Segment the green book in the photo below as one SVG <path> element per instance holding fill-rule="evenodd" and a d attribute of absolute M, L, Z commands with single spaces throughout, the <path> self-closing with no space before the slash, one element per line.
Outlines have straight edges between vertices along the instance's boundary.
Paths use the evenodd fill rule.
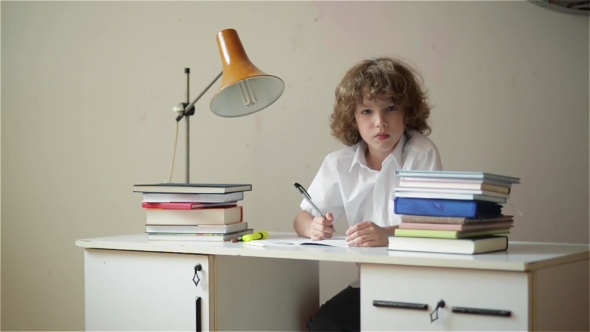
<path fill-rule="evenodd" d="M 434 238 L 457 239 L 466 238 L 470 238 L 491 235 L 506 234 L 510 234 L 510 228 L 505 229 L 485 230 L 468 232 L 460 231 L 434 230 L 425 230 L 403 229 L 395 229 L 395 236 L 404 237 L 411 237 Z"/>

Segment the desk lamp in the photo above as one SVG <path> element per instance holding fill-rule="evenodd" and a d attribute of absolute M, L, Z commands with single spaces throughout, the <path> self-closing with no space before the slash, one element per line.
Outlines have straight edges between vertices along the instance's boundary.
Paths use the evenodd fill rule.
<path fill-rule="evenodd" d="M 204 90 L 189 105 L 189 81 L 190 69 L 185 67 L 185 73 L 187 77 L 186 91 L 187 101 L 176 106 L 173 110 L 179 114 L 176 118 L 177 123 L 185 117 L 186 127 L 186 183 L 190 182 L 190 161 L 189 136 L 190 131 L 189 118 L 195 111 L 194 105 L 221 76 L 222 78 L 220 86 L 210 102 L 210 108 L 213 113 L 222 117 L 238 117 L 248 115 L 259 111 L 273 104 L 282 94 L 284 90 L 284 82 L 278 77 L 266 74 L 255 66 L 249 59 L 246 53 L 237 33 L 234 29 L 225 29 L 218 33 L 216 38 L 223 69 Z M 170 175 L 171 181 L 172 169 Z"/>

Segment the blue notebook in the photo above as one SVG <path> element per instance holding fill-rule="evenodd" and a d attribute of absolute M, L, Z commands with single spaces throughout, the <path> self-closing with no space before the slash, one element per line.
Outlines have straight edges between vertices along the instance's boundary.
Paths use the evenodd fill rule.
<path fill-rule="evenodd" d="M 408 198 L 396 197 L 394 200 L 394 211 L 396 214 L 417 215 L 427 216 L 450 217 L 478 218 L 502 216 L 502 206 L 495 203 L 480 201 L 458 200 L 435 199 L 413 198 Z"/>

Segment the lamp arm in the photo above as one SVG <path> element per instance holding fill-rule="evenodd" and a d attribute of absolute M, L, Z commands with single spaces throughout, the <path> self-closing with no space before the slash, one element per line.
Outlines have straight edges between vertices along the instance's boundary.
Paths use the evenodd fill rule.
<path fill-rule="evenodd" d="M 184 116 L 189 116 L 194 114 L 194 106 L 200 99 L 211 87 L 218 79 L 222 76 L 223 72 L 220 72 L 206 88 L 195 98 L 196 99 L 186 106 L 181 114 L 177 116 L 176 121 L 180 121 Z"/>

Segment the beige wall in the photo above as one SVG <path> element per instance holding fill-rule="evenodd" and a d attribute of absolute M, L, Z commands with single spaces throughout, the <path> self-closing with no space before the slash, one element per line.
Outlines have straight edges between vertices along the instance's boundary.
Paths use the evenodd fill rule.
<path fill-rule="evenodd" d="M 435 106 L 432 113 L 433 139 L 438 146 L 446 169 L 493 172 L 522 177 L 522 184 L 515 187 L 509 202 L 524 214 L 517 216 L 511 240 L 588 243 L 588 196 L 589 50 L 588 18 L 556 13 L 524 1 L 518 2 L 377 2 L 372 3 L 302 2 L 175 2 L 2 2 L 2 161 L 3 218 L 2 265 L 2 330 L 82 330 L 84 326 L 83 251 L 74 246 L 75 239 L 142 232 L 145 218 L 138 194 L 131 193 L 133 183 L 167 181 L 172 154 L 174 127 L 172 107 L 185 99 L 184 67 L 191 67 L 192 98 L 221 70 L 214 34 L 228 27 L 237 29 L 252 61 L 263 70 L 281 77 L 286 81 L 286 92 L 274 106 L 249 117 L 230 119 L 215 117 L 208 109 L 211 90 L 197 106 L 197 115 L 191 120 L 192 182 L 252 182 L 254 190 L 244 200 L 246 219 L 257 229 L 289 231 L 301 197 L 292 186 L 293 181 L 309 184 L 325 155 L 341 146 L 329 135 L 328 124 L 334 86 L 347 68 L 363 58 L 381 55 L 398 55 L 411 60 L 421 69 Z M 322 301 L 350 282 L 355 266 L 322 263 Z M 184 130 L 181 125 L 174 180 L 183 180 Z M 517 213 L 511 205 L 504 212 Z"/>

